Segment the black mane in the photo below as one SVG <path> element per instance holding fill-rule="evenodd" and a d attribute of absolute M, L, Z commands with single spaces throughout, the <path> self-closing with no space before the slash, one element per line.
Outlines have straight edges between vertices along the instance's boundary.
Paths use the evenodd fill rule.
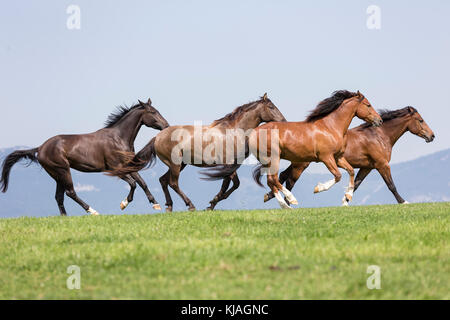
<path fill-rule="evenodd" d="M 382 109 L 378 110 L 378 112 L 384 123 L 394 119 L 400 118 L 406 115 L 416 113 L 417 111 L 418 110 L 413 107 L 409 106 L 403 108 L 395 110 Z M 372 124 L 368 123 L 364 123 L 359 127 L 364 128 L 372 127 Z"/>
<path fill-rule="evenodd" d="M 254 101 L 241 106 L 236 108 L 231 112 L 223 117 L 214 121 L 211 126 L 215 126 L 222 123 L 230 122 L 234 121 L 240 116 L 244 113 L 249 111 L 255 108 L 257 104 L 263 100 L 263 98 L 259 99 L 261 100 Z M 267 98 L 266 97 L 266 101 L 270 102 L 271 101 Z"/>
<path fill-rule="evenodd" d="M 110 128 L 114 126 L 116 124 L 127 114 L 131 111 L 138 108 L 143 106 L 138 103 L 131 107 L 127 107 L 126 105 L 117 107 L 115 112 L 111 113 L 108 117 L 105 123 L 105 128 Z"/>
<path fill-rule="evenodd" d="M 340 90 L 334 92 L 331 97 L 325 99 L 320 102 L 315 109 L 310 112 L 306 119 L 306 122 L 312 122 L 322 118 L 334 111 L 342 104 L 344 100 L 354 97 L 358 95 L 358 93 L 351 92 L 346 90 Z"/>

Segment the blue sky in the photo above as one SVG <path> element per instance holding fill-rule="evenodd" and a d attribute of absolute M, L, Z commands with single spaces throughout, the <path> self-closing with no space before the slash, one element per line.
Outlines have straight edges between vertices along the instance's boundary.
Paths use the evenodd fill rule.
<path fill-rule="evenodd" d="M 0 8 L 0 102 L 1 107 L 0 148 L 18 145 L 38 146 L 51 136 L 61 133 L 84 133 L 97 130 L 116 105 L 149 98 L 171 124 L 191 124 L 198 120 L 208 123 L 231 111 L 234 107 L 256 99 L 266 91 L 288 120 L 299 121 L 321 100 L 337 89 L 360 90 L 376 108 L 397 108 L 414 105 L 437 135 L 435 142 L 428 144 L 418 137 L 407 135 L 397 145 L 393 155 L 393 162 L 403 161 L 450 147 L 450 89 L 450 2 L 445 0 L 417 1 L 228 1 L 50 1 L 1 1 Z M 68 30 L 66 9 L 72 3 L 81 8 L 81 30 Z M 366 8 L 373 4 L 381 8 L 381 30 L 368 30 Z M 143 127 L 136 144 L 139 148 L 157 132 Z"/>

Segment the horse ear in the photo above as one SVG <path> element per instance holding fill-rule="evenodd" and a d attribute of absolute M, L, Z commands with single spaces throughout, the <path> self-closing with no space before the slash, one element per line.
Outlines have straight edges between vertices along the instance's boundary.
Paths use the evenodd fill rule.
<path fill-rule="evenodd" d="M 145 106 L 145 103 L 138 99 L 138 103 L 142 106 Z"/>
<path fill-rule="evenodd" d="M 149 97 L 147 104 L 151 106 L 152 104 L 152 102 L 150 98 Z"/>
<path fill-rule="evenodd" d="M 408 106 L 407 109 L 410 114 L 414 113 L 413 110 L 411 106 Z"/>
<path fill-rule="evenodd" d="M 360 98 L 362 94 L 361 94 L 359 90 L 358 89 L 357 94 Z"/>
<path fill-rule="evenodd" d="M 267 99 L 267 93 L 264 93 L 263 97 L 263 101 L 266 101 Z"/>

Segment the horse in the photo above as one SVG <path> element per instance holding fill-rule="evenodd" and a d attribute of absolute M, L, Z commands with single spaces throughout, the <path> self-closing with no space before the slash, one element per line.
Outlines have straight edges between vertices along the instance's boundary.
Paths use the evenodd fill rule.
<path fill-rule="evenodd" d="M 8 155 L 3 162 L 0 184 L 2 192 L 6 192 L 8 188 L 10 171 L 14 164 L 24 158 L 32 162 L 38 162 L 57 183 L 55 198 L 62 217 L 67 215 L 64 205 L 64 193 L 78 204 L 91 215 L 98 215 L 98 212 L 78 197 L 73 185 L 70 168 L 83 172 L 106 172 L 112 168 L 125 164 L 130 160 L 124 156 L 128 152 L 134 152 L 134 141 L 142 125 L 159 130 L 167 128 L 169 124 L 148 99 L 147 103 L 140 101 L 132 107 L 119 107 L 116 113 L 112 113 L 108 118 L 104 128 L 92 133 L 72 135 L 60 135 L 52 137 L 39 147 L 27 150 L 18 150 Z M 132 201 L 137 182 L 146 194 L 154 209 L 162 209 L 156 201 L 142 178 L 137 172 L 120 177 L 130 185 L 130 191 L 128 196 L 121 204 L 122 210 Z"/>
<path fill-rule="evenodd" d="M 415 135 L 422 137 L 428 144 L 434 140 L 435 135 L 419 113 L 414 107 L 409 106 L 404 108 L 392 111 L 388 110 L 380 110 L 379 112 L 384 124 L 380 127 L 375 127 L 363 124 L 348 131 L 347 137 L 347 144 L 344 157 L 352 167 L 360 169 L 356 175 L 354 193 L 366 177 L 373 169 L 377 170 L 396 199 L 399 204 L 408 204 L 398 193 L 391 175 L 390 162 L 393 147 L 400 137 L 408 131 Z M 309 166 L 310 162 L 300 162 L 298 163 L 293 163 L 285 170 L 280 175 L 279 179 L 281 184 L 286 183 L 286 187 L 290 192 L 305 169 Z M 270 192 L 264 196 L 264 202 L 268 201 L 274 197 L 274 193 Z M 342 204 L 347 207 L 349 202 L 344 197 Z"/>
<path fill-rule="evenodd" d="M 305 121 L 299 122 L 274 122 L 262 125 L 254 130 L 250 136 L 249 143 L 250 152 L 260 161 L 261 165 L 254 170 L 254 179 L 261 186 L 260 177 L 263 168 L 267 174 L 267 184 L 277 199 L 281 208 L 288 209 L 293 208 L 286 203 L 281 194 L 282 192 L 290 204 L 298 204 L 298 202 L 290 191 L 280 184 L 278 177 L 280 159 L 285 159 L 295 163 L 308 161 L 323 162 L 335 178 L 325 183 L 320 183 L 314 188 L 314 193 L 325 191 L 341 180 L 341 174 L 338 167 L 345 169 L 350 176 L 349 183 L 345 196 L 351 201 L 354 184 L 354 170 L 343 156 L 346 143 L 346 136 L 349 125 L 355 116 L 376 126 L 380 126 L 382 122 L 381 118 L 368 101 L 359 91 L 357 93 L 341 90 L 333 93 L 331 97 L 321 101 L 315 109 L 311 111 Z M 262 148 L 266 148 L 266 152 L 260 152 Z"/>
<path fill-rule="evenodd" d="M 234 111 L 206 126 L 172 126 L 163 130 L 144 147 L 127 166 L 115 169 L 109 174 L 118 176 L 138 171 L 153 163 L 157 155 L 160 160 L 169 167 L 168 171 L 159 179 L 166 198 L 166 211 L 170 213 L 173 209 L 173 203 L 169 191 L 169 186 L 181 197 L 190 211 L 195 211 L 196 209 L 192 202 L 181 190 L 178 183 L 180 173 L 188 164 L 200 167 L 206 167 L 210 168 L 222 165 L 228 161 L 234 161 L 238 156 L 242 162 L 246 156 L 245 147 L 245 139 L 249 136 L 251 131 L 263 122 L 280 121 L 287 121 L 282 114 L 265 93 L 260 99 L 238 107 Z M 220 192 L 210 201 L 210 205 L 206 210 L 213 210 L 218 202 L 225 199 L 235 190 L 239 187 L 240 182 L 236 170 L 225 177 Z M 232 180 L 233 186 L 227 191 Z M 184 137 L 180 143 L 180 135 Z M 212 139 L 216 143 L 211 143 Z"/>

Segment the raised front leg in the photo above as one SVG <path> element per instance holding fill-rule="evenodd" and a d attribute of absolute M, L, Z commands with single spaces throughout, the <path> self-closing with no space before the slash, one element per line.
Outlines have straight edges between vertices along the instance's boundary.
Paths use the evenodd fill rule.
<path fill-rule="evenodd" d="M 402 204 L 409 203 L 403 199 L 399 194 L 393 181 L 391 174 L 390 167 L 388 163 L 384 163 L 381 167 L 376 168 L 384 180 L 388 187 L 395 197 L 398 203 Z"/>
<path fill-rule="evenodd" d="M 318 184 L 314 189 L 314 193 L 317 193 L 325 191 L 330 189 L 332 186 L 340 181 L 342 176 L 337 166 L 335 158 L 331 154 L 331 156 L 326 157 L 321 160 L 325 165 L 329 171 L 333 174 L 335 178 L 324 183 L 318 183 Z"/>

